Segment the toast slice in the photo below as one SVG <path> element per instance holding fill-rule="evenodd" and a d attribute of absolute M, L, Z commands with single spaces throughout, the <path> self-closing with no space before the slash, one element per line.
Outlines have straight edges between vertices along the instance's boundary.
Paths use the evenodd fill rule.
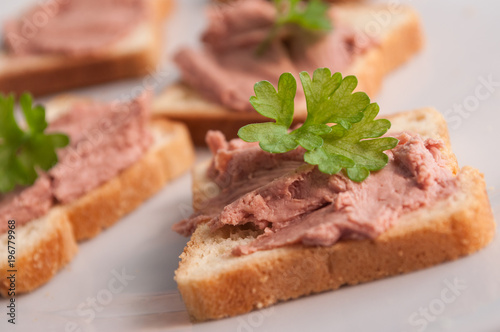
<path fill-rule="evenodd" d="M 258 252 L 249 255 L 236 257 L 230 254 L 233 247 L 251 242 L 259 233 L 244 227 L 226 226 L 214 232 L 205 224 L 200 224 L 180 257 L 181 261 L 175 279 L 192 320 L 201 321 L 238 315 L 283 301 L 314 293 L 336 289 L 344 285 L 352 285 L 421 269 L 470 254 L 484 247 L 492 240 L 496 228 L 486 191 L 483 176 L 473 168 L 465 167 L 458 172 L 458 188 L 457 192 L 427 208 L 414 211 L 401 217 L 398 224 L 374 240 L 342 240 L 329 247 L 311 247 L 296 245 Z M 391 132 L 413 131 L 427 138 L 441 139 L 446 143 L 443 152 L 451 157 L 449 164 L 450 169 L 456 172 L 458 167 L 451 151 L 445 121 L 437 111 L 430 109 L 422 109 L 388 117 L 392 123 Z M 207 163 L 193 170 L 193 199 L 195 208 L 206 196 L 207 187 L 213 190 L 214 186 L 206 177 Z"/>
<path fill-rule="evenodd" d="M 0 91 L 7 93 L 12 92 L 18 94 L 29 90 L 33 96 L 38 96 L 115 80 L 139 76 L 147 74 L 149 70 L 154 70 L 160 58 L 161 46 L 161 26 L 164 19 L 173 7 L 173 0 L 147 0 L 151 7 L 152 17 L 147 21 L 139 25 L 128 35 L 100 55 L 95 57 L 86 56 L 69 58 L 62 55 L 37 55 L 20 58 L 14 58 L 4 51 L 0 49 Z"/>
<path fill-rule="evenodd" d="M 115 223 L 161 189 L 166 183 L 189 169 L 194 160 L 194 150 L 187 130 L 183 124 L 162 120 L 154 120 L 150 124 L 154 139 L 154 143 L 141 159 L 115 177 L 71 203 L 53 208 L 48 215 L 16 229 L 16 265 L 17 271 L 16 294 L 28 292 L 48 282 L 77 252 L 77 241 L 90 239 Z M 47 118 L 52 119 L 65 112 L 71 104 L 79 99 L 72 97 L 61 97 L 47 104 Z M 10 282 L 6 279 L 9 274 L 6 256 L 0 260 L 0 294 L 7 297 Z M 7 253 L 8 234 L 1 234 L 0 239 L 0 248 Z"/>
<path fill-rule="evenodd" d="M 366 92 L 372 98 L 380 89 L 384 76 L 405 62 L 423 47 L 423 38 L 419 16 L 411 7 L 399 6 L 397 10 L 387 5 L 349 4 L 334 5 L 338 10 L 339 23 L 348 26 L 352 26 L 355 30 L 373 37 L 377 39 L 379 43 L 360 56 L 355 57 L 353 64 L 342 75 L 356 75 L 359 82 L 357 90 Z M 208 130 L 221 130 L 228 139 L 236 137 L 238 129 L 249 123 L 261 122 L 269 120 L 256 112 L 238 112 L 227 109 L 203 97 L 194 90 L 181 82 L 170 86 L 161 94 L 157 97 L 153 104 L 153 115 L 158 117 L 165 116 L 173 120 L 185 122 L 190 131 L 195 145 L 205 145 L 205 135 Z M 304 121 L 307 114 L 306 109 L 295 109 L 295 123 Z"/>

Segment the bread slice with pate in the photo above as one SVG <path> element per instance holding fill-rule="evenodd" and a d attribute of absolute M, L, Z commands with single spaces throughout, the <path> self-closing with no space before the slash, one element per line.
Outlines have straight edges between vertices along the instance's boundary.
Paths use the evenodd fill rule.
<path fill-rule="evenodd" d="M 17 224 L 15 231 L 17 279 L 16 284 L 16 294 L 32 291 L 49 281 L 53 276 L 73 258 L 77 251 L 77 242 L 92 238 L 138 207 L 146 200 L 155 194 L 169 181 L 188 170 L 194 160 L 194 150 L 187 130 L 183 124 L 164 120 L 153 120 L 148 125 L 152 138 L 149 146 L 139 159 L 108 180 L 68 203 L 56 203 L 46 215 L 21 225 Z M 46 106 L 48 122 L 53 122 L 67 113 L 75 103 L 86 103 L 91 101 L 79 97 L 63 96 L 50 101 Z M 9 288 L 8 272 L 8 262 L 6 258 L 0 260 L 0 294 L 7 297 Z M 7 253 L 8 239 L 8 232 L 0 234 L 0 248 Z M 3 216 L 1 222 L 7 224 L 8 219 L 17 219 L 15 215 Z"/>
<path fill-rule="evenodd" d="M 301 244 L 288 245 L 268 250 L 260 250 L 247 255 L 234 255 L 234 249 L 252 243 L 263 232 L 247 225 L 235 226 L 226 225 L 215 230 L 206 223 L 199 224 L 183 252 L 175 279 L 190 316 L 195 322 L 233 316 L 310 294 L 336 289 L 345 285 L 352 285 L 418 270 L 470 254 L 484 247 L 492 240 L 495 230 L 495 225 L 482 174 L 469 166 L 459 169 L 451 149 L 445 120 L 437 111 L 427 108 L 386 117 L 392 122 L 391 132 L 413 132 L 424 138 L 440 139 L 444 143 L 440 148 L 443 158 L 447 159 L 445 168 L 449 169 L 455 178 L 456 187 L 452 194 L 427 206 L 401 215 L 396 224 L 377 237 L 369 239 L 342 239 L 330 246 L 308 246 Z M 193 203 L 195 210 L 201 209 L 208 200 L 221 190 L 207 175 L 209 163 L 199 165 L 193 171 Z"/>
<path fill-rule="evenodd" d="M 356 90 L 366 92 L 371 98 L 380 90 L 384 77 L 392 71 L 406 62 L 423 47 L 424 40 L 419 17 L 415 10 L 410 7 L 401 5 L 393 7 L 389 5 L 357 4 L 335 4 L 331 6 L 336 13 L 333 26 L 342 26 L 351 28 L 362 36 L 376 39 L 375 45 L 367 49 L 364 53 L 355 55 L 352 62 L 347 68 L 340 70 L 329 64 L 323 64 L 319 66 L 328 67 L 335 71 L 340 71 L 345 75 L 355 75 L 358 79 L 359 84 Z M 267 120 L 255 111 L 238 111 L 227 107 L 207 98 L 191 86 L 182 81 L 166 88 L 164 92 L 156 97 L 153 106 L 153 115 L 159 117 L 165 117 L 186 123 L 191 133 L 195 145 L 205 145 L 205 135 L 208 130 L 220 130 L 228 139 L 236 137 L 238 129 L 249 123 L 262 122 Z M 295 122 L 304 122 L 306 115 L 306 108 L 297 106 L 295 110 Z"/>
<path fill-rule="evenodd" d="M 40 34 L 56 32 L 62 36 L 43 37 L 52 44 L 37 43 L 35 52 L 19 55 L 14 53 L 5 46 L 0 51 L 0 91 L 6 93 L 12 92 L 18 94 L 27 91 L 38 96 L 115 80 L 141 76 L 156 68 L 160 58 L 161 46 L 161 27 L 165 18 L 173 6 L 173 0 L 148 0 L 143 2 L 146 18 L 141 20 L 124 35 L 120 33 L 110 43 L 99 49 L 82 52 L 78 48 L 82 42 L 81 34 L 85 33 L 83 29 L 101 29 L 93 32 L 103 34 L 111 29 L 104 27 L 99 28 L 99 24 L 113 24 L 116 20 L 107 19 L 101 14 L 104 20 L 90 27 L 79 19 L 86 14 L 77 13 L 72 19 L 64 20 L 69 27 L 60 27 L 52 24 L 55 17 L 65 11 L 67 3 L 52 2 L 35 7 L 28 11 L 19 31 L 3 34 L 4 41 L 10 38 L 14 45 L 24 45 L 38 39 Z M 63 42 L 66 44 L 76 42 L 74 50 L 61 46 L 63 37 L 71 40 Z M 133 24 L 125 20 L 122 25 Z M 72 32 L 77 33 L 75 37 L 71 37 Z M 104 2 L 99 6 L 104 10 Z M 66 29 L 70 33 L 65 37 Z M 121 11 L 115 11 L 119 16 Z"/>

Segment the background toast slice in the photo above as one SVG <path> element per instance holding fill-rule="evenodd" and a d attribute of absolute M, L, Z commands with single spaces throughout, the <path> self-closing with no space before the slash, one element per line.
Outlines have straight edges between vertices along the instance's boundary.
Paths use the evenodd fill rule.
<path fill-rule="evenodd" d="M 237 315 L 281 301 L 315 293 L 413 271 L 458 258 L 476 251 L 487 245 L 494 236 L 495 226 L 482 175 L 475 169 L 465 167 L 457 173 L 459 189 L 451 196 L 425 209 L 416 210 L 401 217 L 397 225 L 374 240 L 343 240 L 330 247 L 309 247 L 297 245 L 259 252 L 245 256 L 236 257 L 231 255 L 232 247 L 250 242 L 257 236 L 258 232 L 240 227 L 227 226 L 213 233 L 204 223 L 198 227 L 184 250 L 175 278 L 189 313 L 194 320 L 200 321 Z M 449 141 L 444 119 L 433 109 L 422 109 L 388 117 L 393 125 L 391 132 L 410 131 L 420 133 L 423 137 L 442 139 L 447 145 L 442 151 L 451 156 L 450 169 L 457 171 L 456 161 L 449 147 Z M 194 170 L 193 199 L 195 209 L 207 196 L 207 192 L 213 192 L 214 184 L 209 182 L 205 176 L 207 164 L 202 164 Z"/>
<path fill-rule="evenodd" d="M 396 12 L 389 6 L 358 4 L 337 5 L 339 22 L 348 26 L 352 26 L 358 31 L 378 39 L 379 43 L 364 54 L 355 58 L 349 69 L 341 74 L 345 75 L 356 75 L 359 81 L 357 90 L 366 92 L 370 97 L 374 96 L 380 88 L 385 75 L 402 64 L 423 47 L 423 37 L 418 15 L 411 7 L 400 6 Z M 190 131 L 195 145 L 205 145 L 205 135 L 208 130 L 215 129 L 222 131 L 229 138 L 234 138 L 239 128 L 249 123 L 269 121 L 256 112 L 241 112 L 229 110 L 220 105 L 206 99 L 194 90 L 181 82 L 168 87 L 163 93 L 156 97 L 153 106 L 153 114 L 158 117 L 165 116 L 173 120 L 185 122 Z M 295 123 L 304 121 L 307 114 L 305 109 L 295 109 Z M 377 17 L 385 17 L 383 22 Z"/>
<path fill-rule="evenodd" d="M 48 215 L 16 229 L 16 261 L 17 275 L 16 294 L 28 292 L 42 285 L 51 279 L 59 269 L 71 260 L 77 250 L 77 242 L 94 237 L 104 229 L 111 226 L 161 189 L 166 183 L 189 169 L 194 159 L 194 150 L 187 130 L 183 124 L 162 120 L 154 120 L 150 124 L 154 139 L 154 143 L 141 159 L 115 177 L 71 203 L 53 208 Z M 52 120 L 64 113 L 73 102 L 82 99 L 68 96 L 55 99 L 47 104 L 47 118 Z M 6 297 L 9 287 L 6 255 L 0 262 L 0 294 Z M 0 239 L 0 247 L 6 254 L 8 234 L 1 234 Z"/>
<path fill-rule="evenodd" d="M 88 86 L 120 79 L 140 76 L 155 68 L 160 57 L 161 45 L 161 27 L 164 19 L 173 7 L 173 0 L 147 0 L 152 7 L 152 18 L 139 25 L 128 35 L 97 57 L 77 57 L 71 58 L 59 55 L 39 55 L 16 58 L 11 57 L 4 51 L 0 51 L 0 91 L 6 93 L 12 92 L 18 94 L 28 91 L 35 96 L 58 92 L 74 88 Z"/>

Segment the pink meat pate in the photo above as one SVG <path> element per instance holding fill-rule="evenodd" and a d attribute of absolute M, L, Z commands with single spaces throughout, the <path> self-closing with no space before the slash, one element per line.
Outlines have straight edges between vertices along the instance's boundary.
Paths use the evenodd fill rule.
<path fill-rule="evenodd" d="M 8 21 L 4 26 L 4 37 L 5 45 L 9 53 L 16 56 L 40 54 L 61 54 L 74 56 L 87 55 L 98 53 L 119 41 L 128 34 L 140 23 L 147 19 L 148 11 L 146 1 L 140 0 L 60 0 L 58 1 L 49 1 L 43 4 L 36 5 L 19 18 Z"/>
<path fill-rule="evenodd" d="M 276 18 L 276 10 L 271 2 L 263 0 L 245 0 L 223 7 L 212 7 L 208 13 L 208 26 L 202 37 L 203 46 L 201 49 L 183 48 L 175 55 L 175 61 L 180 69 L 183 81 L 206 98 L 236 111 L 253 111 L 248 97 L 254 94 L 253 88 L 256 81 L 267 80 L 276 86 L 280 75 L 285 72 L 290 72 L 297 76 L 302 70 L 311 73 L 318 67 L 328 67 L 335 71 L 343 71 L 351 64 L 355 57 L 375 45 L 376 41 L 361 34 L 347 26 L 335 25 L 333 30 L 325 35 L 312 34 L 290 27 L 274 39 L 263 54 L 257 56 L 256 51 L 271 29 Z M 296 103 L 305 103 L 303 92 L 298 88 Z M 332 6 L 329 15 L 334 23 L 336 12 Z"/>
<path fill-rule="evenodd" d="M 238 139 L 227 142 L 221 132 L 208 132 L 207 141 L 214 155 L 207 176 L 222 189 L 217 196 L 209 199 L 189 218 L 175 225 L 174 230 L 185 235 L 191 234 L 199 223 L 207 221 L 214 230 L 230 224 L 234 226 L 248 224 L 264 232 L 248 245 L 235 247 L 232 254 L 243 255 L 293 244 L 301 244 L 309 246 L 330 246 L 345 238 L 353 239 L 376 238 L 394 225 L 402 215 L 427 206 L 452 194 L 456 189 L 456 179 L 445 163 L 445 156 L 440 152 L 444 145 L 441 141 L 430 139 L 424 140 L 417 134 L 402 133 L 394 136 L 400 140 L 398 146 L 386 152 L 389 157 L 388 165 L 382 170 L 373 173 L 362 183 L 353 182 L 341 173 L 334 175 L 322 174 L 317 167 L 303 163 L 303 150 L 299 149 L 282 154 L 271 154 L 262 150 L 254 143 L 246 143 Z"/>
<path fill-rule="evenodd" d="M 9 220 L 14 219 L 18 227 L 45 215 L 53 205 L 60 203 L 65 204 L 70 203 L 106 182 L 140 159 L 152 143 L 152 137 L 148 131 L 147 125 L 149 117 L 149 96 L 144 95 L 128 103 L 81 103 L 73 105 L 70 111 L 49 125 L 48 131 L 66 133 L 70 138 L 70 145 L 58 151 L 59 160 L 58 164 L 46 173 L 42 173 L 33 186 L 18 189 L 10 193 L 0 196 L 0 234 L 6 233 Z"/>

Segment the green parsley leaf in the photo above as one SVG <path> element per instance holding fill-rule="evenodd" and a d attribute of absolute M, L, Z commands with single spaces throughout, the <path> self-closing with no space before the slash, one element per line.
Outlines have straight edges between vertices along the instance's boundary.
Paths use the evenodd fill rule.
<path fill-rule="evenodd" d="M 314 72 L 312 81 L 307 72 L 301 72 L 300 77 L 306 98 L 307 103 L 308 115 L 306 121 L 307 125 L 314 124 L 337 123 L 348 129 L 352 123 L 359 122 L 363 116 L 362 110 L 370 103 L 369 97 L 363 92 L 352 93 L 356 87 L 358 82 L 356 76 L 348 76 L 343 79 L 340 73 L 331 74 L 331 71 L 327 68 L 319 68 Z"/>
<path fill-rule="evenodd" d="M 347 173 L 349 178 L 354 181 L 360 182 L 367 178 L 370 171 L 376 171 L 381 169 L 388 163 L 388 157 L 383 151 L 394 148 L 398 143 L 398 139 L 391 137 L 378 138 L 387 132 L 391 125 L 390 121 L 385 119 L 374 120 L 379 111 L 379 106 L 372 102 L 363 112 L 363 117 L 361 121 L 353 124 L 349 130 L 339 125 L 334 126 L 331 133 L 323 136 L 324 143 L 322 147 L 318 149 L 306 152 L 304 157 L 306 162 L 317 165 L 321 171 L 330 174 L 336 173 L 343 167 L 347 169 Z M 345 162 L 343 165 L 339 160 Z M 346 159 L 338 159 L 342 157 Z"/>
<path fill-rule="evenodd" d="M 43 134 L 48 125 L 45 119 L 45 109 L 39 105 L 32 107 L 32 97 L 25 93 L 20 98 L 20 104 L 27 126 L 26 131 L 20 128 L 16 121 L 14 109 L 15 103 L 13 95 L 5 96 L 0 94 L 0 192 L 3 193 L 13 190 L 17 185 L 32 185 L 38 177 L 37 168 L 47 171 L 56 164 L 58 160 L 56 152 L 56 148 L 62 148 L 69 144 L 69 139 L 66 135 L 60 134 Z"/>
<path fill-rule="evenodd" d="M 295 24 L 307 30 L 314 31 L 329 31 L 332 27 L 327 15 L 328 5 L 321 0 L 312 0 L 306 3 L 304 3 L 298 0 L 289 1 L 288 11 L 280 12 L 277 20 L 279 24 Z M 279 3 L 278 6 L 284 1 L 274 1 Z"/>
<path fill-rule="evenodd" d="M 259 123 L 257 124 L 252 124 L 242 127 L 238 132 L 238 136 L 246 138 L 243 140 L 250 142 L 259 142 L 259 146 L 264 150 L 273 153 L 283 153 L 294 149 L 298 147 L 298 143 L 288 133 L 288 128 L 274 123 Z"/>
<path fill-rule="evenodd" d="M 257 55 L 262 55 L 272 41 L 279 33 L 281 29 L 287 25 L 292 24 L 297 26 L 305 30 L 315 32 L 321 32 L 328 31 L 332 29 L 331 21 L 327 14 L 329 6 L 321 0 L 311 0 L 306 2 L 299 0 L 274 0 L 274 3 L 277 10 L 277 15 L 275 23 L 267 36 L 257 49 Z"/>
<path fill-rule="evenodd" d="M 278 84 L 278 91 L 276 91 L 272 84 L 267 81 L 262 81 L 255 84 L 254 89 L 256 96 L 251 96 L 250 101 L 254 108 L 263 116 L 276 120 L 276 123 L 269 123 L 251 124 L 240 129 L 239 133 L 250 140 L 255 141 L 259 141 L 261 148 L 269 152 L 278 153 L 286 152 L 295 149 L 298 145 L 288 134 L 288 128 L 292 125 L 294 110 L 294 100 L 297 88 L 296 81 L 292 74 L 288 73 L 284 73 L 280 77 Z"/>
<path fill-rule="evenodd" d="M 300 73 L 301 82 L 305 93 L 308 115 L 303 125 L 290 133 L 290 128 L 293 118 L 293 102 L 296 92 L 296 81 L 290 73 L 281 74 L 277 92 L 269 82 L 263 81 L 255 85 L 256 96 L 251 97 L 250 102 L 260 114 L 276 121 L 242 126 L 237 135 L 246 142 L 258 142 L 263 150 L 273 153 L 283 153 L 301 146 L 306 150 L 304 159 L 307 163 L 318 166 L 319 170 L 328 174 L 335 174 L 344 169 L 351 180 L 361 182 L 369 176 L 370 172 L 382 169 L 388 163 L 388 156 L 383 152 L 393 148 L 398 144 L 398 140 L 391 137 L 382 137 L 392 124 L 386 119 L 375 120 L 380 108 L 376 103 L 371 103 L 368 96 L 361 92 L 353 92 L 357 85 L 357 79 L 353 76 L 342 77 L 340 73 L 331 74 L 328 68 L 319 68 L 314 72 L 312 80 L 307 72 Z"/>
<path fill-rule="evenodd" d="M 285 73 L 280 76 L 278 84 L 278 93 L 275 89 L 272 84 L 267 81 L 262 81 L 255 84 L 254 89 L 256 96 L 250 97 L 250 102 L 255 109 L 263 116 L 276 120 L 276 124 L 285 126 L 287 128 L 290 126 L 293 120 L 294 108 L 294 99 L 296 94 L 297 86 L 296 81 L 292 74 L 288 73 Z"/>

